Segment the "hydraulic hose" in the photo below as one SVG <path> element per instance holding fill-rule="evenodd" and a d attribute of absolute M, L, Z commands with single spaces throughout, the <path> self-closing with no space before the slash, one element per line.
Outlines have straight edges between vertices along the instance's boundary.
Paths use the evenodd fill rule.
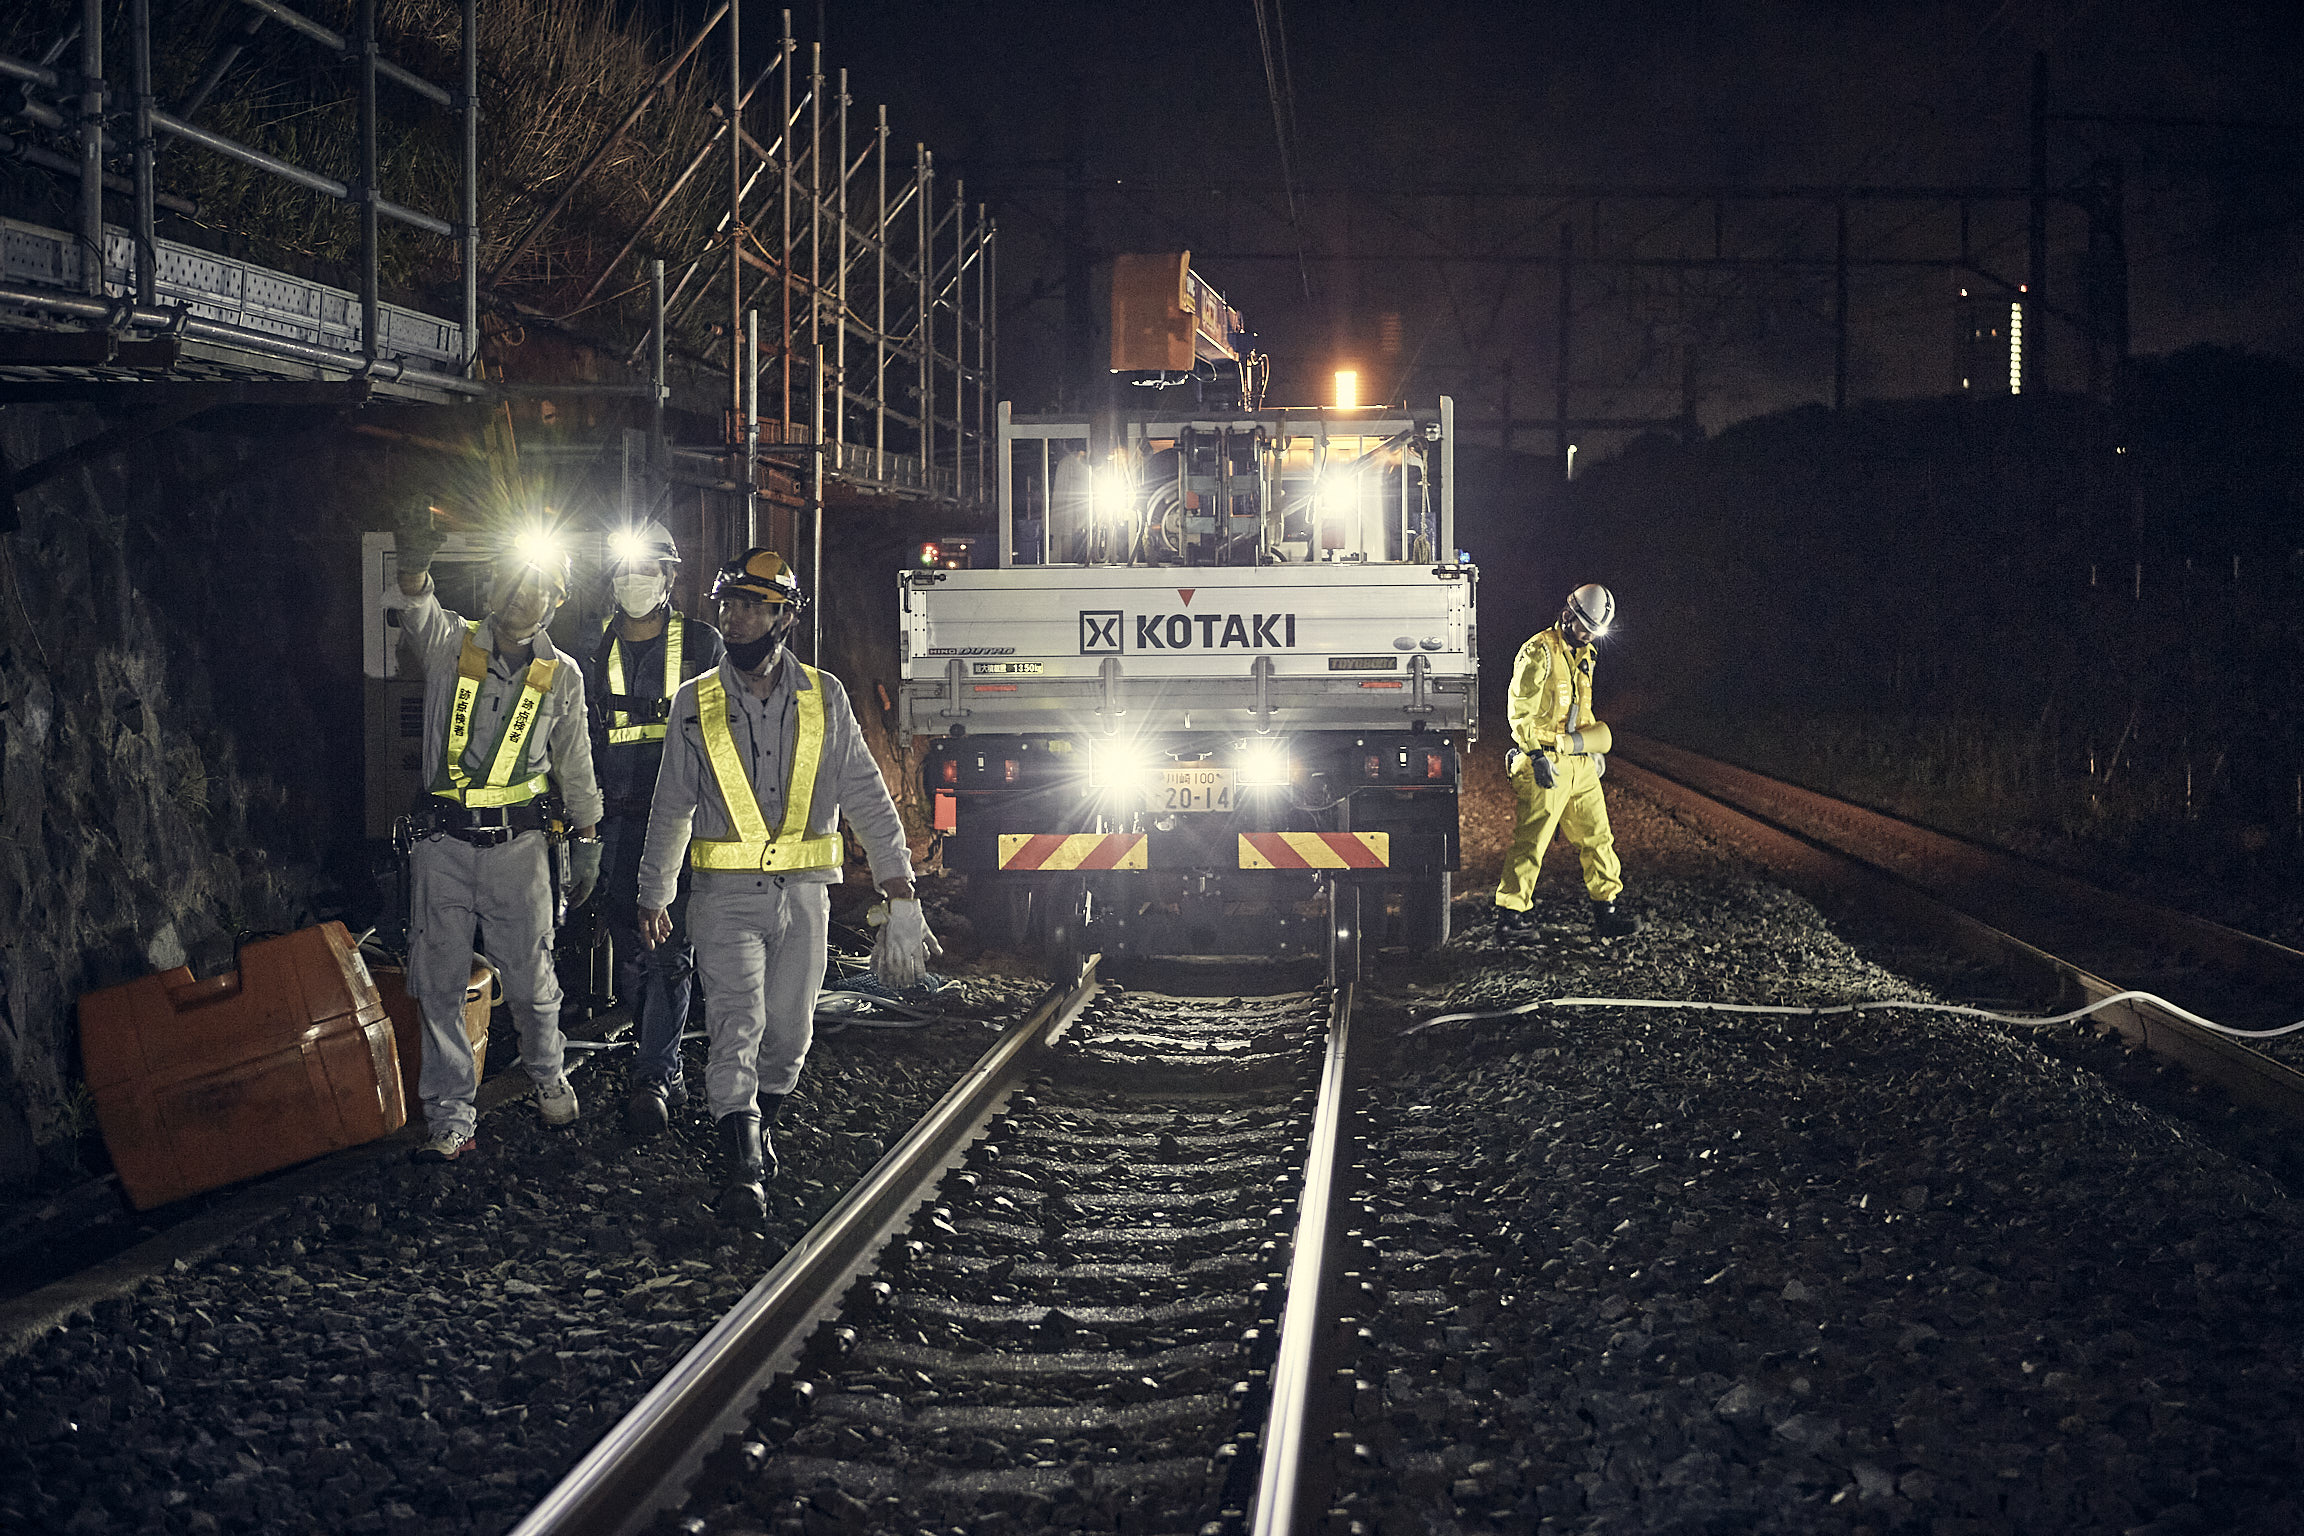
<path fill-rule="evenodd" d="M 2304 1030 L 2304 1020 L 2270 1029 L 2248 1030 L 2213 1022 L 2145 990 L 2121 991 L 2068 1012 L 2045 1016 L 2006 1013 L 1964 1005 L 1898 1000 L 1874 1000 L 1819 1006 L 1732 1003 L 1680 1000 L 1582 997 L 1542 998 L 1506 1009 L 1461 1012 L 1439 1015 L 1402 1029 L 1402 1036 L 1443 1024 L 1479 1021 L 1525 1015 L 1547 1008 L 1637 1008 L 1812 1017 L 1845 1016 L 1869 1011 L 1898 1010 L 1939 1013 L 2038 1028 L 2073 1022 L 2112 1005 L 2140 999 L 2195 1025 L 2235 1038 L 2268 1039 Z"/>

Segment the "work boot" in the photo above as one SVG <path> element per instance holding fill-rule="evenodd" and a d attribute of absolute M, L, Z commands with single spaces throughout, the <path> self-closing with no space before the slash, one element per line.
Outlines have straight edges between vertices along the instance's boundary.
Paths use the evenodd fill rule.
<path fill-rule="evenodd" d="M 579 1112 L 579 1100 L 564 1072 L 537 1086 L 536 1095 L 541 1118 L 548 1127 L 561 1128 L 573 1123 Z"/>
<path fill-rule="evenodd" d="M 1534 938 L 1535 925 L 1532 912 L 1525 910 L 1517 911 L 1499 906 L 1494 909 L 1493 934 L 1499 942 L 1523 942 Z"/>
<path fill-rule="evenodd" d="M 1629 912 L 1620 912 L 1615 902 L 1594 901 L 1592 905 L 1593 925 L 1596 936 L 1607 938 L 1628 936 L 1638 932 L 1641 925 L 1637 916 Z"/>
<path fill-rule="evenodd" d="M 756 1232 L 765 1232 L 767 1215 L 764 1182 L 769 1175 L 761 1111 L 732 1111 L 717 1120 L 728 1182 L 717 1199 L 715 1210 L 723 1221 Z"/>
<path fill-rule="evenodd" d="M 625 1106 L 625 1125 L 628 1133 L 637 1138 L 648 1138 L 660 1134 L 668 1128 L 674 1103 L 675 1086 L 662 1080 L 648 1080 L 634 1085 Z M 679 1090 L 678 1098 L 685 1102 L 685 1088 Z"/>

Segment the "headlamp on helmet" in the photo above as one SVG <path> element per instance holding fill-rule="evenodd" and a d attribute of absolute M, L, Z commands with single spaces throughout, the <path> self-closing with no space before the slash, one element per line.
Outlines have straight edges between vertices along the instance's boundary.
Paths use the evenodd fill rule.
<path fill-rule="evenodd" d="M 662 563 L 679 564 L 681 557 L 676 542 L 667 528 L 652 518 L 615 528 L 609 535 L 609 552 L 613 569 L 622 574 L 644 569 L 653 574 Z"/>
<path fill-rule="evenodd" d="M 807 598 L 781 554 L 762 547 L 756 547 L 718 567 L 710 595 L 715 603 L 736 599 L 778 605 L 795 615 L 807 606 Z"/>
<path fill-rule="evenodd" d="M 1615 613 L 1615 600 L 1608 589 L 1598 584 L 1586 584 L 1574 590 L 1569 596 L 1563 611 L 1561 621 L 1564 628 L 1572 626 L 1583 631 L 1589 639 L 1595 641 L 1606 636 L 1612 626 Z"/>

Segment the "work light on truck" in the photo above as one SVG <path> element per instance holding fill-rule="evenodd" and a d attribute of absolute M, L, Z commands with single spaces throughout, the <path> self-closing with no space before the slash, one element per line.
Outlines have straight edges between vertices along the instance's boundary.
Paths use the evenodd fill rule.
<path fill-rule="evenodd" d="M 1144 751 L 1133 743 L 1107 743 L 1092 748 L 1089 754 L 1089 784 L 1092 789 L 1109 793 L 1129 792 L 1143 789 L 1149 781 L 1151 765 Z"/>

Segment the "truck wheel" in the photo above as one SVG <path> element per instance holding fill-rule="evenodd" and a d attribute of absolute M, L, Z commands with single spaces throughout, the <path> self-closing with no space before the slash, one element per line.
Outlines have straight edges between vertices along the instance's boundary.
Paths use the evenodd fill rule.
<path fill-rule="evenodd" d="M 1031 887 L 1022 879 L 985 880 L 972 905 L 972 913 L 979 925 L 979 931 L 988 947 L 1017 951 L 1024 951 L 1032 941 L 1032 912 Z"/>
<path fill-rule="evenodd" d="M 1342 879 L 1330 879 L 1329 884 L 1328 956 L 1328 981 L 1334 987 L 1358 982 L 1360 974 L 1361 925 L 1362 912 L 1361 891 L 1358 885 Z"/>
<path fill-rule="evenodd" d="M 1404 942 L 1411 951 L 1427 951 L 1444 945 L 1451 934 L 1452 872 L 1443 870 L 1412 878 L 1403 889 L 1401 919 Z"/>

